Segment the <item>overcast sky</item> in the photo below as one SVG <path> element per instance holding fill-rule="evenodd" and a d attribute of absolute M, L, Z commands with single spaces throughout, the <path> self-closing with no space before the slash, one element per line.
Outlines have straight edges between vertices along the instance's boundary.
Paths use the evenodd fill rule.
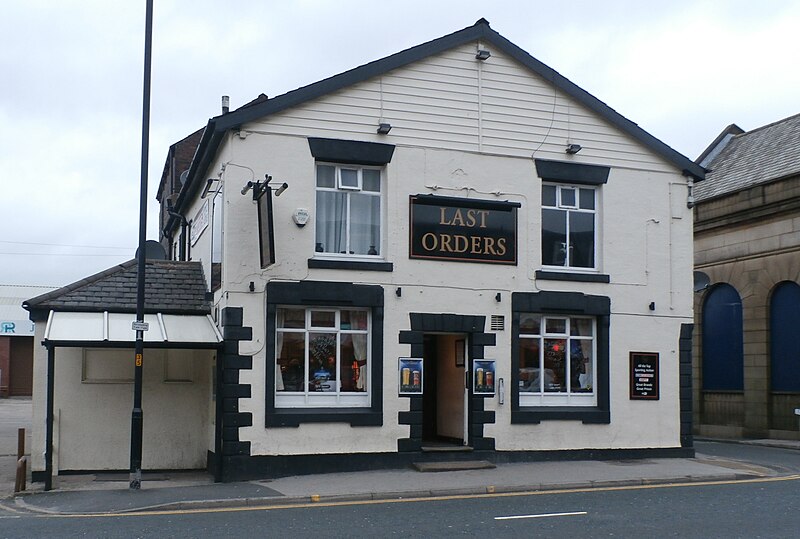
<path fill-rule="evenodd" d="M 150 145 L 148 238 L 158 239 L 156 190 L 168 147 L 220 113 L 220 95 L 230 95 L 232 110 L 263 93 L 271 97 L 474 24 L 481 16 L 489 21 L 493 29 L 692 160 L 731 122 L 750 130 L 800 112 L 800 40 L 800 1 L 545 1 L 291 0 L 271 1 L 155 0 Z M 0 179 L 0 284 L 65 285 L 132 258 L 138 241 L 145 0 L 11 0 L 3 2 L 0 23 Z"/>

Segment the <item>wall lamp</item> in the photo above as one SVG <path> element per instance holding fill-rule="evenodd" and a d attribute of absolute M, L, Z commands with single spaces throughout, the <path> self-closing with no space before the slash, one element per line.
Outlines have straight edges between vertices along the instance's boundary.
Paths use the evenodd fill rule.
<path fill-rule="evenodd" d="M 491 55 L 490 51 L 485 49 L 479 49 L 476 54 L 475 58 L 481 61 L 484 61 L 488 59 Z"/>
<path fill-rule="evenodd" d="M 568 144 L 566 148 L 565 152 L 572 155 L 576 154 L 582 150 L 582 146 L 580 144 L 576 144 L 572 143 L 574 144 Z"/>
<path fill-rule="evenodd" d="M 391 130 L 392 128 L 391 124 L 387 123 L 380 123 L 377 129 L 377 133 L 380 134 L 384 135 L 388 134 Z"/>

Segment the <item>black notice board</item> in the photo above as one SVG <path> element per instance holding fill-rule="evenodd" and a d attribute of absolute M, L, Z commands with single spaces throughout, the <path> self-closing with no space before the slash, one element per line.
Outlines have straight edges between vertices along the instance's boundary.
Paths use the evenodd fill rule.
<path fill-rule="evenodd" d="M 646 352 L 630 352 L 630 400 L 659 400 L 659 354 Z"/>

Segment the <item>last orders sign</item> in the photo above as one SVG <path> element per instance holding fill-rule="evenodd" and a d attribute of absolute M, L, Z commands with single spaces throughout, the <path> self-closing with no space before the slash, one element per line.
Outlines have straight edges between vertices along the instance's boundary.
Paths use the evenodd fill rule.
<path fill-rule="evenodd" d="M 410 258 L 492 263 L 517 265 L 517 209 L 520 203 L 492 201 L 430 195 L 411 195 L 410 200 Z"/>
<path fill-rule="evenodd" d="M 659 353 L 637 352 L 630 352 L 630 400 L 659 400 Z"/>

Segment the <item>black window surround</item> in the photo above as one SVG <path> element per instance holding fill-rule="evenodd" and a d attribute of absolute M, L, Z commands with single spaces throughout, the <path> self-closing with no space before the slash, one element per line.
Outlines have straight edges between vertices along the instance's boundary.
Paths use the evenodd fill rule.
<path fill-rule="evenodd" d="M 315 160 L 343 164 L 375 166 L 383 166 L 391 162 L 395 146 L 390 144 L 325 138 L 309 137 L 308 142 L 310 151 Z M 372 271 L 393 272 L 393 266 L 392 262 L 377 261 L 340 260 L 313 258 L 308 258 L 308 269 L 336 269 L 356 271 Z"/>
<path fill-rule="evenodd" d="M 298 282 L 270 282 L 267 286 L 266 325 L 266 394 L 265 427 L 297 427 L 301 423 L 328 422 L 343 422 L 355 426 L 383 426 L 382 401 L 383 362 L 384 291 L 380 285 L 359 285 L 343 282 L 302 281 Z M 371 344 L 370 407 L 316 408 L 275 408 L 275 371 L 276 315 L 277 307 L 282 305 L 297 306 L 369 307 L 371 314 L 371 325 L 370 334 Z"/>
<path fill-rule="evenodd" d="M 338 269 L 354 271 L 374 271 L 393 272 L 393 263 L 389 262 L 357 261 L 359 260 L 342 260 L 315 258 L 308 258 L 308 268 L 315 269 Z"/>
<path fill-rule="evenodd" d="M 390 144 L 358 141 L 309 137 L 308 142 L 311 153 L 315 160 L 335 163 L 380 166 L 388 164 L 392 158 L 395 146 Z"/>
<path fill-rule="evenodd" d="M 546 420 L 578 420 L 584 423 L 610 424 L 609 364 L 610 297 L 587 295 L 577 292 L 562 292 L 544 291 L 536 293 L 517 292 L 512 294 L 512 340 L 511 363 L 512 373 L 511 390 L 511 424 L 536 424 Z M 596 406 L 520 406 L 519 381 L 519 329 L 521 313 L 532 313 L 595 316 L 597 324 L 596 347 L 597 402 Z"/>
<path fill-rule="evenodd" d="M 587 185 L 601 185 L 607 183 L 610 171 L 610 167 L 577 163 L 539 159 L 535 159 L 535 163 L 537 174 L 542 180 L 546 181 Z"/>
<path fill-rule="evenodd" d="M 559 271 L 541 270 L 536 270 L 535 274 L 535 278 L 539 280 L 567 281 L 570 282 L 591 282 L 610 283 L 610 276 L 606 274 L 587 273 L 571 272 L 567 271 L 563 272 Z"/>

